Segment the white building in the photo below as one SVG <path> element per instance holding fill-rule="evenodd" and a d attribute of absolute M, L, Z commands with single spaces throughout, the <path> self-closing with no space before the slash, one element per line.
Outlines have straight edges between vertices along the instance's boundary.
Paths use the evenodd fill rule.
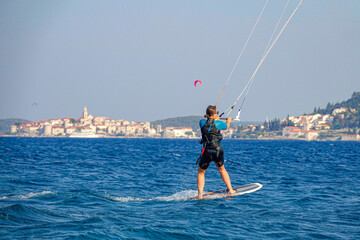
<path fill-rule="evenodd" d="M 191 127 L 165 127 L 162 132 L 162 136 L 165 138 L 191 138 L 195 137 L 195 133 L 193 131 Z"/>
<path fill-rule="evenodd" d="M 80 132 L 85 133 L 96 133 L 96 127 L 95 127 L 91 125 L 88 125 L 80 130 L 82 131 Z"/>
<path fill-rule="evenodd" d="M 333 116 L 334 114 L 334 116 L 340 113 L 346 112 L 348 109 L 343 107 L 335 109 L 334 109 L 332 113 Z"/>
<path fill-rule="evenodd" d="M 108 134 L 116 134 L 117 126 L 116 125 L 112 125 L 108 127 L 107 130 Z"/>
<path fill-rule="evenodd" d="M 65 135 L 65 128 L 61 126 L 53 126 L 52 129 L 52 135 L 58 136 L 56 135 Z"/>
<path fill-rule="evenodd" d="M 51 136 L 52 134 L 52 125 L 48 123 L 48 124 L 45 125 L 44 130 L 44 135 L 47 136 Z"/>
<path fill-rule="evenodd" d="M 10 129 L 11 127 L 10 133 L 12 134 L 17 133 L 18 129 L 18 126 L 16 125 L 11 125 Z"/>
<path fill-rule="evenodd" d="M 71 134 L 75 132 L 76 130 L 76 128 L 74 127 L 69 127 L 64 129 L 67 129 L 65 130 L 66 134 L 70 135 Z"/>
<path fill-rule="evenodd" d="M 301 131 L 302 135 L 304 135 L 306 140 L 310 141 L 312 140 L 316 140 L 318 136 L 318 132 L 314 130 L 308 130 L 306 131 Z"/>

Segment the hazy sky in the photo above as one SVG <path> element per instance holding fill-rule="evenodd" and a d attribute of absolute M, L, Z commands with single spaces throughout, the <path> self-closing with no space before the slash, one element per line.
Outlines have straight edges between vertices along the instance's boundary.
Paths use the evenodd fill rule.
<path fill-rule="evenodd" d="M 180 116 L 203 115 L 207 105 L 215 103 L 250 32 L 266 0 L 239 0 L 139 1 L 135 0 L 121 1 L 76 1 L 0 0 L 0 119 L 16 117 L 32 120 L 44 120 L 61 117 L 79 118 L 85 105 L 92 116 L 106 116 L 112 119 L 124 119 L 138 121 L 149 121 Z M 283 33 L 256 76 L 242 111 L 242 120 L 260 120 L 278 118 L 312 112 L 315 106 L 325 107 L 328 102 L 338 102 L 349 98 L 354 91 L 360 91 L 360 0 L 305 0 Z M 268 5 L 218 105 L 220 110 L 227 108 L 240 93 L 256 67 L 285 5 L 286 0 L 271 0 Z M 288 18 L 299 1 L 291 0 L 282 22 Z M 198 78 L 204 85 L 194 88 L 193 83 Z"/>

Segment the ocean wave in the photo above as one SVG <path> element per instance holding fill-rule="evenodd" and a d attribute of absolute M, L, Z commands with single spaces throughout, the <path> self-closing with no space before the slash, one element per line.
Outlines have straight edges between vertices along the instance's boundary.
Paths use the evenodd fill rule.
<path fill-rule="evenodd" d="M 32 192 L 27 194 L 21 195 L 16 195 L 4 196 L 0 197 L 0 201 L 2 199 L 14 198 L 25 199 L 36 197 L 43 196 L 49 194 L 55 194 L 54 192 L 48 191 L 43 191 L 38 193 L 34 193 Z"/>
<path fill-rule="evenodd" d="M 138 198 L 134 197 L 126 196 L 128 197 L 122 197 L 112 196 L 108 194 L 106 194 L 102 196 L 106 197 L 105 198 L 113 201 L 120 202 L 131 202 L 146 201 L 147 199 Z"/>
<path fill-rule="evenodd" d="M 176 156 L 181 157 L 181 155 L 176 153 L 169 153 L 172 155 Z"/>

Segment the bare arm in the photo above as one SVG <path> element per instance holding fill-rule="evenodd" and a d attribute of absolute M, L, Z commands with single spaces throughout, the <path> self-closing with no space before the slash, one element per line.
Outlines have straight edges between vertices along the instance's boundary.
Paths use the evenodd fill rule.
<path fill-rule="evenodd" d="M 230 124 L 232 120 L 232 118 L 230 117 L 226 119 L 227 129 L 231 128 L 230 127 Z"/>

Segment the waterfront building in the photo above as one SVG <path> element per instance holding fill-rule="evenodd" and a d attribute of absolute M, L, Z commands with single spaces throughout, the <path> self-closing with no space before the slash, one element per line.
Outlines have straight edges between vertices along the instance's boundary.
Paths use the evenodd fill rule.
<path fill-rule="evenodd" d="M 292 138 L 298 138 L 301 134 L 301 129 L 298 127 L 286 126 L 288 127 L 284 127 L 282 132 L 282 136 Z"/>
<path fill-rule="evenodd" d="M 44 128 L 44 135 L 47 136 L 51 136 L 52 134 L 52 125 L 48 124 L 46 124 Z"/>
<path fill-rule="evenodd" d="M 193 131 L 191 127 L 165 127 L 162 132 L 162 136 L 166 138 L 190 138 L 195 137 L 195 133 Z"/>
<path fill-rule="evenodd" d="M 159 134 L 161 133 L 162 129 L 161 125 L 157 125 L 156 128 L 156 133 Z"/>
<path fill-rule="evenodd" d="M 16 125 L 11 125 L 11 127 L 9 128 L 11 128 L 10 132 L 11 134 L 15 134 L 18 130 L 18 126 Z"/>
<path fill-rule="evenodd" d="M 57 125 L 56 125 L 52 127 L 52 135 L 56 136 L 61 135 L 65 135 L 65 128 L 61 126 Z"/>
<path fill-rule="evenodd" d="M 116 134 L 117 125 L 116 127 L 116 125 L 112 125 L 107 128 L 107 133 L 112 135 Z"/>
<path fill-rule="evenodd" d="M 318 136 L 318 132 L 314 130 L 304 130 L 302 131 L 301 132 L 301 136 L 305 136 L 305 139 L 309 141 L 314 140 L 316 140 Z"/>
<path fill-rule="evenodd" d="M 76 128 L 74 127 L 67 127 L 69 128 L 65 128 L 65 131 L 67 135 L 69 135 L 75 132 L 76 130 Z"/>
<path fill-rule="evenodd" d="M 85 105 L 81 117 L 77 119 L 69 118 L 59 118 L 42 121 L 23 124 L 19 126 L 13 125 L 11 127 L 11 133 L 26 136 L 48 136 L 46 137 L 56 136 L 89 137 L 121 135 L 132 137 L 160 137 L 163 130 L 159 124 L 156 129 L 152 128 L 150 122 L 138 122 L 122 120 L 112 120 L 106 117 L 93 117 L 88 111 L 87 107 Z M 190 127 L 183 127 L 181 128 L 172 128 L 164 129 L 165 131 L 164 136 L 168 137 L 191 138 L 196 136 Z"/>
<path fill-rule="evenodd" d="M 347 135 L 342 135 L 341 138 L 342 141 L 360 141 L 360 135 L 356 134 L 345 134 Z"/>

